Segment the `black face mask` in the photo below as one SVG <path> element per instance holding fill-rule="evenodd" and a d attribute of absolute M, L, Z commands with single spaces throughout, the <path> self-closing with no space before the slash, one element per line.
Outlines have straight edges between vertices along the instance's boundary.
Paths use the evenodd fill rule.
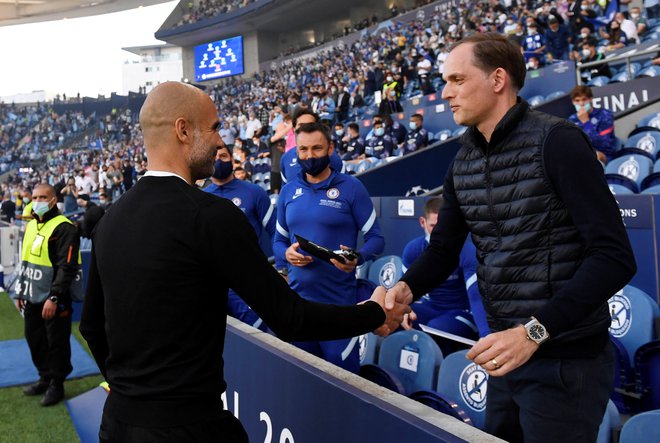
<path fill-rule="evenodd" d="M 231 161 L 227 162 L 220 160 L 215 161 L 213 177 L 219 180 L 224 180 L 232 174 L 233 170 L 233 165 Z"/>
<path fill-rule="evenodd" d="M 315 177 L 322 173 L 330 163 L 330 159 L 329 155 L 326 155 L 322 157 L 311 157 L 305 160 L 303 160 L 298 157 L 298 164 L 300 165 L 303 172 L 312 176 Z"/>

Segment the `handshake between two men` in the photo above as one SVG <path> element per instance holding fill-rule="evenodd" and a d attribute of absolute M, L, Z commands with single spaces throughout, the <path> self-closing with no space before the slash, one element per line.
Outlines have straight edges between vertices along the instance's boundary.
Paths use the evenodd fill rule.
<path fill-rule="evenodd" d="M 515 327 L 497 332 L 493 332 L 482 338 L 469 350 L 466 357 L 481 367 L 491 376 L 502 376 L 526 363 L 539 348 L 539 344 L 528 338 L 526 328 L 522 324 Z M 382 336 L 386 336 L 395 331 L 400 325 L 404 315 L 411 312 L 410 305 L 413 301 L 413 295 L 409 286 L 401 281 L 388 290 L 383 287 L 378 287 L 372 296 L 371 300 L 378 302 L 385 310 L 387 318 L 385 323 L 373 333 Z"/>

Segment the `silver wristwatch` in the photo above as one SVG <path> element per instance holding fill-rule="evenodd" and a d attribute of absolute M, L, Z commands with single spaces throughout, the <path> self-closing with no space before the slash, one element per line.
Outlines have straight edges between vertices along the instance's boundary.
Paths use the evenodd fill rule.
<path fill-rule="evenodd" d="M 540 345 L 544 342 L 549 339 L 549 335 L 545 327 L 535 318 L 531 317 L 529 321 L 524 324 L 527 334 L 527 339 L 531 340 L 535 342 Z"/>

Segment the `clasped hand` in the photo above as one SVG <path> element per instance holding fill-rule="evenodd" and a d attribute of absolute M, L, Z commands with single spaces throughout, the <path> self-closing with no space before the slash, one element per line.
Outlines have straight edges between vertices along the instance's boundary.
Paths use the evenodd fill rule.
<path fill-rule="evenodd" d="M 377 335 L 386 336 L 397 329 L 403 320 L 404 315 L 408 314 L 411 310 L 409 305 L 405 303 L 394 302 L 390 308 L 386 308 L 386 302 L 385 304 L 387 290 L 384 287 L 378 286 L 370 298 L 370 300 L 378 303 L 384 311 L 386 315 L 386 319 L 383 325 L 373 332 L 377 334 Z"/>

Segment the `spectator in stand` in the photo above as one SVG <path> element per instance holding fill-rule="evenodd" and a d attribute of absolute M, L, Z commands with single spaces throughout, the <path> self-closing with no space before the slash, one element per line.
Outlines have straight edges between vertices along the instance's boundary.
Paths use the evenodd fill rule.
<path fill-rule="evenodd" d="M 331 139 L 335 150 L 341 158 L 346 152 L 346 148 L 345 144 L 343 140 L 345 136 L 345 131 L 343 123 L 338 122 L 334 124 L 334 129 L 331 135 Z"/>
<path fill-rule="evenodd" d="M 67 185 L 60 191 L 64 197 L 64 208 L 63 212 L 66 214 L 70 214 L 78 210 L 77 199 L 78 193 L 74 177 L 67 179 Z"/>
<path fill-rule="evenodd" d="M 78 225 L 80 236 L 91 239 L 94 228 L 101 218 L 105 213 L 105 209 L 90 201 L 90 196 L 87 194 L 78 194 L 77 203 L 80 208 L 84 210 L 83 218 Z"/>
<path fill-rule="evenodd" d="M 386 134 L 384 124 L 382 120 L 374 121 L 373 131 L 373 135 L 367 142 L 365 149 L 363 158 L 367 158 L 371 157 L 379 159 L 383 159 L 392 156 L 396 146 L 396 142 L 390 136 Z"/>
<path fill-rule="evenodd" d="M 528 34 L 523 41 L 523 53 L 527 62 L 532 56 L 537 57 L 540 61 L 544 59 L 546 47 L 545 44 L 545 38 L 539 32 L 538 25 L 534 20 L 527 27 Z"/>
<path fill-rule="evenodd" d="M 409 124 L 410 132 L 408 132 L 405 142 L 403 145 L 403 155 L 414 152 L 425 147 L 429 144 L 429 138 L 428 131 L 423 128 L 423 116 L 420 114 L 415 114 L 411 116 Z"/>
<path fill-rule="evenodd" d="M 238 133 L 234 127 L 230 125 L 229 121 L 225 120 L 223 123 L 223 128 L 219 132 L 222 139 L 225 144 L 229 149 L 233 148 L 235 138 L 237 137 Z"/>
<path fill-rule="evenodd" d="M 586 133 L 597 152 L 598 157 L 601 162 L 605 163 L 614 157 L 616 145 L 616 139 L 614 131 L 614 118 L 612 112 L 603 108 L 594 108 L 592 104 L 593 92 L 589 86 L 582 85 L 578 85 L 571 91 L 570 96 L 576 112 L 569 117 L 569 121 L 577 125 Z"/>
<path fill-rule="evenodd" d="M 357 123 L 350 123 L 348 126 L 348 133 L 345 139 L 345 152 L 342 157 L 342 161 L 353 161 L 358 159 L 363 156 L 365 147 L 365 142 L 360 135 L 359 131 L 359 127 Z"/>
<path fill-rule="evenodd" d="M 10 223 L 14 221 L 16 217 L 16 205 L 11 199 L 11 194 L 8 192 L 6 192 L 3 197 L 3 201 L 0 205 L 0 212 L 2 221 L 7 222 L 5 223 Z"/>
<path fill-rule="evenodd" d="M 579 63 L 589 63 L 602 60 L 603 63 L 596 65 L 582 71 L 582 77 L 585 82 L 597 76 L 604 76 L 611 78 L 612 75 L 609 66 L 605 60 L 605 55 L 596 51 L 596 46 L 589 42 L 585 41 L 580 51 L 576 56 Z"/>
<path fill-rule="evenodd" d="M 256 158 L 263 158 L 270 157 L 271 153 L 270 154 L 270 149 L 266 143 L 262 141 L 259 137 L 255 135 L 252 139 L 253 152 L 252 156 L 256 156 Z"/>
<path fill-rule="evenodd" d="M 605 27 L 600 28 L 599 32 L 602 38 L 607 39 L 608 43 L 604 50 L 607 52 L 613 51 L 624 47 L 628 44 L 628 40 L 625 33 L 622 30 L 619 22 L 615 19 L 610 22 L 608 26 L 608 30 L 605 29 Z"/>
<path fill-rule="evenodd" d="M 617 12 L 615 15 L 614 20 L 618 23 L 620 28 L 625 34 L 626 38 L 628 42 L 637 44 L 641 42 L 637 31 L 637 27 L 635 23 L 631 20 L 627 18 L 622 12 Z"/>
<path fill-rule="evenodd" d="M 424 96 L 430 94 L 434 91 L 430 81 L 432 66 L 431 60 L 429 58 L 420 55 L 416 67 L 417 75 L 419 79 L 420 87 Z"/>
<path fill-rule="evenodd" d="M 642 15 L 639 7 L 635 6 L 630 9 L 630 18 L 633 22 L 636 27 L 637 36 L 641 37 L 645 35 L 648 30 L 648 20 Z"/>
<path fill-rule="evenodd" d="M 546 43 L 548 54 L 552 60 L 568 60 L 569 58 L 570 33 L 566 26 L 560 24 L 556 17 L 551 16 L 548 21 L 548 28 L 545 33 Z"/>
<path fill-rule="evenodd" d="M 247 121 L 245 133 L 245 139 L 251 139 L 254 135 L 259 133 L 262 127 L 262 123 L 257 117 L 254 111 L 250 110 L 248 114 L 250 119 Z"/>
<path fill-rule="evenodd" d="M 130 160 L 124 160 L 123 165 L 122 173 L 124 192 L 130 190 L 134 183 L 134 178 L 135 170 Z"/>
<path fill-rule="evenodd" d="M 336 100 L 336 105 L 337 121 L 341 123 L 347 120 L 351 107 L 350 98 L 351 98 L 348 87 L 340 84 L 338 87 L 339 89 Z"/>

